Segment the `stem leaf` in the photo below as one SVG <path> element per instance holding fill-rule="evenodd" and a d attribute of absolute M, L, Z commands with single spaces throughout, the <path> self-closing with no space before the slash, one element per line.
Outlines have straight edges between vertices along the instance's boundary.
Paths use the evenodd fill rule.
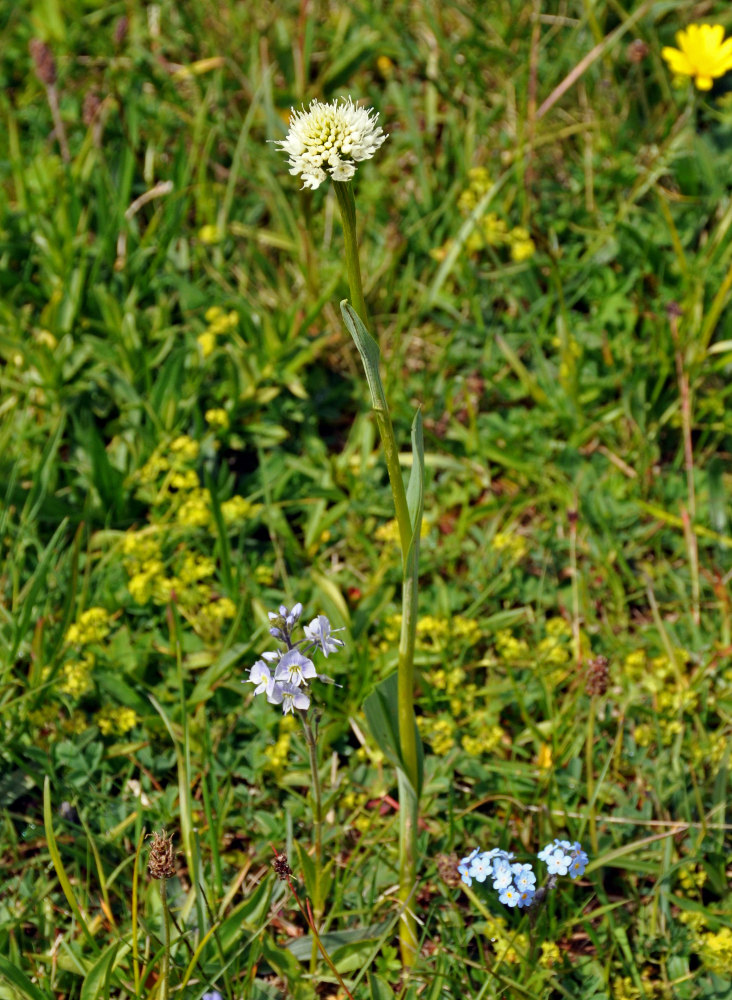
<path fill-rule="evenodd" d="M 398 673 L 394 672 L 382 681 L 364 701 L 364 712 L 371 732 L 379 748 L 393 765 L 403 774 L 405 782 L 412 786 L 407 776 L 409 772 L 403 759 L 399 737 L 398 702 Z M 423 778 L 423 748 L 415 720 L 414 724 L 417 752 L 418 782 L 420 788 L 411 790 L 419 797 Z"/>
<path fill-rule="evenodd" d="M 371 335 L 358 315 L 348 301 L 344 299 L 340 304 L 343 320 L 360 354 L 364 367 L 366 377 L 371 395 L 373 409 L 384 412 L 388 411 L 385 394 L 379 370 L 380 350 L 376 341 Z"/>

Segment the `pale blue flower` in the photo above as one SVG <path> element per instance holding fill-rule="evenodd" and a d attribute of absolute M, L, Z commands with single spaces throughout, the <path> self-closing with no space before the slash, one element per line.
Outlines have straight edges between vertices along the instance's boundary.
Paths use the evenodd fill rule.
<path fill-rule="evenodd" d="M 571 859 L 569 855 L 564 854 L 561 847 L 544 858 L 549 874 L 563 875 L 567 874 Z"/>
<path fill-rule="evenodd" d="M 583 875 L 589 860 L 588 856 L 584 851 L 579 843 L 575 842 L 572 846 L 571 853 L 571 861 L 568 872 L 571 878 L 574 879 Z"/>
<path fill-rule="evenodd" d="M 527 908 L 531 906 L 534 900 L 535 894 L 535 890 L 531 889 L 526 889 L 522 891 L 521 890 L 517 904 L 519 908 Z"/>
<path fill-rule="evenodd" d="M 327 617 L 321 614 L 311 621 L 309 625 L 304 625 L 303 628 L 306 638 L 316 646 L 320 648 L 326 657 L 330 653 L 335 652 L 340 648 L 344 646 L 344 642 L 333 635 L 333 631 L 339 631 L 343 629 L 333 630 Z"/>
<path fill-rule="evenodd" d="M 472 878 L 470 872 L 470 864 L 479 852 L 479 848 L 475 848 L 468 856 L 459 861 L 457 868 L 463 882 L 469 887 L 472 885 Z"/>
<path fill-rule="evenodd" d="M 257 660 L 254 665 L 250 668 L 248 681 L 255 684 L 254 694 L 266 693 L 268 696 L 273 688 L 275 682 L 271 675 L 270 670 L 263 660 Z"/>
<path fill-rule="evenodd" d="M 312 661 L 306 657 L 295 648 L 286 652 L 279 661 L 274 676 L 275 681 L 280 683 L 285 681 L 296 686 L 307 685 L 307 680 L 317 677 L 317 672 Z"/>
<path fill-rule="evenodd" d="M 517 889 L 512 884 L 503 889 L 499 896 L 499 901 L 504 904 L 512 908 L 518 906 L 520 895 Z"/>
<path fill-rule="evenodd" d="M 306 710 L 310 704 L 310 698 L 297 686 L 291 683 L 286 682 L 281 684 L 275 684 L 271 692 L 269 692 L 267 697 L 269 702 L 273 704 L 282 704 L 283 712 L 283 716 L 289 713 L 294 714 L 295 709 L 302 711 Z"/>
<path fill-rule="evenodd" d="M 498 859 L 494 862 L 493 871 L 493 889 L 497 891 L 501 891 L 512 885 L 513 878 L 510 864 L 504 859 Z"/>
<path fill-rule="evenodd" d="M 536 882 L 536 876 L 530 864 L 512 864 L 513 880 L 517 889 L 522 893 L 530 890 L 533 892 Z"/>
<path fill-rule="evenodd" d="M 470 876 L 480 883 L 483 883 L 492 871 L 490 860 L 485 857 L 485 854 L 480 854 L 471 861 L 469 872 Z"/>

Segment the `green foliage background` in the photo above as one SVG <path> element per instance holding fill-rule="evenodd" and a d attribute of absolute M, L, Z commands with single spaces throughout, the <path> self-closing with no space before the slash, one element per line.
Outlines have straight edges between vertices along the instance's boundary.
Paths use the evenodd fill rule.
<path fill-rule="evenodd" d="M 0 679 L 4 886 L 0 901 L 0 994 L 5 998 L 151 996 L 159 990 L 160 909 L 139 851 L 144 830 L 173 829 L 182 854 L 169 890 L 177 916 L 173 984 L 191 999 L 214 987 L 232 998 L 338 996 L 325 968 L 310 981 L 308 930 L 269 867 L 270 842 L 296 862 L 309 842 L 307 754 L 298 733 L 240 683 L 268 640 L 266 610 L 297 601 L 346 628 L 347 651 L 327 662 L 342 688 L 323 689 L 320 728 L 332 885 L 325 931 L 331 954 L 356 996 L 724 997 L 732 995 L 728 773 L 732 679 L 729 582 L 732 322 L 727 305 L 732 278 L 729 76 L 704 97 L 673 85 L 659 53 L 690 20 L 732 24 L 726 3 L 410 3 L 88 2 L 0 2 Z M 406 443 L 415 403 L 424 411 L 427 482 L 422 566 L 418 706 L 427 749 L 418 913 L 423 939 L 419 968 L 400 985 L 396 952 L 394 778 L 368 733 L 362 700 L 395 666 L 399 570 L 387 482 L 357 361 L 336 305 L 347 293 L 333 192 L 301 192 L 271 140 L 284 137 L 290 106 L 348 94 L 377 108 L 389 140 L 355 178 L 367 299 L 378 330 L 397 435 Z M 557 892 L 535 923 L 456 886 L 450 857 L 499 844 L 527 859 L 553 835 L 582 839 L 594 859 L 585 879 Z M 44 40 L 56 61 L 50 95 L 28 54 L 31 38 Z M 497 219 L 504 232 L 525 230 L 535 252 L 514 260 L 509 241 L 484 238 Z M 608 42 L 570 88 L 544 110 L 557 85 L 605 38 Z M 586 694 L 587 671 L 603 655 L 610 665 L 607 693 Z M 54 92 L 68 142 L 67 159 L 53 127 Z M 105 611 L 85 638 L 74 631 L 93 607 Z"/>

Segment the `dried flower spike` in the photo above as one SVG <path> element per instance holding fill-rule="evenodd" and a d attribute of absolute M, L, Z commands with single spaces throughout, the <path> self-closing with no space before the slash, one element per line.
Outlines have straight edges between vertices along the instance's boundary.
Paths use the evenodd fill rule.
<path fill-rule="evenodd" d="M 279 879 L 285 881 L 289 879 L 293 874 L 288 861 L 287 855 L 283 853 L 279 854 L 275 854 L 275 857 L 272 863 L 272 866 Z"/>
<path fill-rule="evenodd" d="M 169 879 L 175 875 L 175 853 L 172 841 L 172 835 L 168 836 L 163 828 L 159 833 L 155 833 L 150 847 L 148 863 L 148 874 L 155 879 Z"/>
<path fill-rule="evenodd" d="M 607 691 L 609 683 L 609 663 L 607 658 L 601 655 L 589 661 L 587 668 L 585 687 L 587 695 L 604 695 Z"/>
<path fill-rule="evenodd" d="M 275 142 L 289 155 L 290 173 L 302 177 L 304 187 L 316 189 L 330 174 L 335 181 L 346 182 L 354 176 L 358 162 L 371 158 L 387 137 L 377 123 L 377 113 L 372 109 L 357 108 L 350 97 L 328 103 L 312 100 L 308 109 L 292 110 L 287 138 Z"/>
<path fill-rule="evenodd" d="M 36 73 L 40 81 L 46 86 L 51 86 L 55 84 L 56 80 L 56 67 L 53 55 L 49 47 L 40 39 L 36 38 L 32 38 L 29 43 L 29 50 L 35 66 Z"/>

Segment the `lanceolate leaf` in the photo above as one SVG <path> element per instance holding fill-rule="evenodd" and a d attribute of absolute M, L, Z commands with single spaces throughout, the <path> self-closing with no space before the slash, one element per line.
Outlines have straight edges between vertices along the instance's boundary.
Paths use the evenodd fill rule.
<path fill-rule="evenodd" d="M 406 492 L 407 503 L 412 531 L 410 543 L 404 565 L 408 573 L 417 572 L 417 560 L 413 568 L 411 561 L 414 552 L 418 554 L 424 503 L 424 449 L 423 430 L 421 410 L 417 410 L 413 421 L 411 433 L 412 443 L 412 465 Z"/>
<path fill-rule="evenodd" d="M 386 412 L 387 408 L 385 394 L 379 371 L 380 350 L 376 341 L 370 334 L 360 318 L 347 300 L 342 300 L 341 305 L 341 310 L 345 324 L 361 356 L 372 399 L 374 409 Z"/>
<path fill-rule="evenodd" d="M 396 671 L 380 683 L 364 701 L 364 710 L 369 727 L 377 744 L 388 760 L 406 776 L 409 771 L 405 768 L 400 749 L 398 713 L 398 676 Z M 414 790 L 416 794 L 420 794 L 423 781 L 423 749 L 417 726 L 414 722 L 417 751 L 418 779 L 419 788 Z"/>

